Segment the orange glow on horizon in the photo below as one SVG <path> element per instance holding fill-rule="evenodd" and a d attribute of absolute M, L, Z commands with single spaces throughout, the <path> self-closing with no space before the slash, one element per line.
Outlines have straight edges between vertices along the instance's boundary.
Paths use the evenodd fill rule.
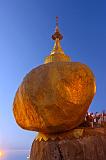
<path fill-rule="evenodd" d="M 3 151 L 0 150 L 0 156 L 1 158 L 4 154 Z"/>

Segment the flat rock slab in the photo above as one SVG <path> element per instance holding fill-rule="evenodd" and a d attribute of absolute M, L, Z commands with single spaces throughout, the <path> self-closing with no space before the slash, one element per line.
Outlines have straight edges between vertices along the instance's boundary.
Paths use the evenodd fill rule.
<path fill-rule="evenodd" d="M 43 141 L 34 140 L 34 142 L 33 142 L 30 156 L 30 160 L 106 160 L 106 134 L 103 135 L 102 133 L 100 134 L 95 134 L 94 136 L 94 132 L 97 132 L 95 131 L 97 130 L 93 131 L 93 136 L 91 131 L 90 133 L 91 135 L 88 134 L 81 138 L 74 138 L 72 139 L 66 138 L 59 140 L 53 140 L 55 141 L 48 139 L 50 140 L 46 141 L 42 140 Z"/>

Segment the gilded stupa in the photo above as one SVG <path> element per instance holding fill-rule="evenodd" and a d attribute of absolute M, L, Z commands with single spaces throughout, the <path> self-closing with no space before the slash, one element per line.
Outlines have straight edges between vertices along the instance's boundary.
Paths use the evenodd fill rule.
<path fill-rule="evenodd" d="M 50 55 L 45 58 L 45 63 L 33 69 L 26 75 L 18 89 L 14 99 L 13 110 L 16 121 L 20 127 L 27 130 L 36 131 L 48 134 L 57 134 L 63 132 L 68 131 L 79 126 L 84 120 L 87 111 L 90 105 L 95 94 L 96 90 L 95 78 L 92 71 L 90 70 L 88 66 L 79 62 L 72 62 L 68 56 L 64 52 L 60 44 L 63 37 L 60 33 L 58 25 L 58 20 L 56 17 L 56 27 L 55 32 L 52 36 L 52 38 L 55 42 L 53 49 L 50 54 Z"/>
<path fill-rule="evenodd" d="M 50 54 L 50 55 L 45 58 L 45 63 L 54 62 L 70 62 L 70 57 L 65 54 L 60 44 L 60 42 L 63 38 L 64 37 L 60 34 L 58 24 L 58 17 L 56 17 L 56 25 L 55 32 L 52 36 L 52 39 L 56 41 L 55 42 L 53 49 Z"/>

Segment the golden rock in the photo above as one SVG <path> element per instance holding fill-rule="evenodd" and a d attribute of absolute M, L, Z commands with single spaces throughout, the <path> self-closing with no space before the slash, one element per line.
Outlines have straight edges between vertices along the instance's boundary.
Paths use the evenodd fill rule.
<path fill-rule="evenodd" d="M 40 66 L 34 69 L 29 73 L 27 74 L 17 92 L 15 97 L 13 110 L 17 123 L 23 128 L 29 130 L 33 130 L 48 133 L 52 133 L 63 132 L 67 130 L 69 130 L 78 126 L 83 120 L 91 102 L 95 93 L 95 79 L 93 74 L 89 68 L 85 65 L 80 63 L 74 62 L 51 62 L 53 63 L 48 63 Z"/>
<path fill-rule="evenodd" d="M 16 121 L 22 128 L 29 130 L 41 132 L 46 133 L 55 133 L 64 132 L 74 128 L 81 124 L 85 117 L 85 115 L 93 98 L 96 91 L 95 77 L 90 69 L 84 64 L 77 62 L 70 62 L 70 58 L 64 52 L 60 44 L 60 40 L 64 37 L 60 33 L 58 27 L 58 23 L 56 26 L 55 34 L 51 36 L 54 41 L 55 39 L 55 43 L 50 55 L 45 58 L 45 64 L 33 69 L 32 71 L 27 74 L 19 88 L 16 94 L 13 105 L 13 110 Z"/>

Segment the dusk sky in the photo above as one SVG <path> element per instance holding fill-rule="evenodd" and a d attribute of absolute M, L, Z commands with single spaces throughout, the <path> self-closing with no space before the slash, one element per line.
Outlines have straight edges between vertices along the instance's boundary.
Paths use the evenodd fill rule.
<path fill-rule="evenodd" d="M 78 61 L 87 64 L 92 70 L 96 78 L 97 88 L 97 92 L 90 107 L 90 111 L 96 112 L 97 111 L 101 112 L 104 109 L 106 109 L 106 1 L 104 0 L 0 0 L 0 149 L 29 149 L 36 134 L 35 132 L 32 132 L 21 129 L 16 123 L 12 111 L 12 105 L 16 91 L 22 81 L 24 77 L 31 69 L 40 65 L 44 63 L 44 57 L 49 55 L 54 43 L 50 36 L 54 33 L 55 27 L 55 17 L 58 16 L 59 18 L 59 25 L 60 31 L 64 36 L 61 42 L 62 47 L 65 53 L 69 55 L 73 61 Z"/>

